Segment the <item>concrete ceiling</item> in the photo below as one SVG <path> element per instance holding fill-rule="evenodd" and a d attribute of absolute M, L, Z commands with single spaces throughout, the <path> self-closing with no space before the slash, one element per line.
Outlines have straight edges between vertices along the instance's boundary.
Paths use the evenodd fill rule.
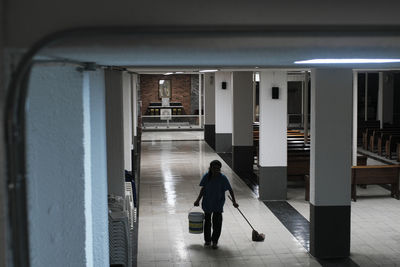
<path fill-rule="evenodd" d="M 395 58 L 400 59 L 400 36 L 395 33 L 366 33 L 308 32 L 304 33 L 298 32 L 271 33 L 253 32 L 203 32 L 199 33 L 164 33 L 80 36 L 57 41 L 51 46 L 43 48 L 37 56 L 42 59 L 49 59 L 68 60 L 84 62 L 94 62 L 100 65 L 129 67 L 137 71 L 143 70 L 154 71 L 178 70 L 195 71 L 206 68 L 228 69 L 285 68 L 291 69 L 316 67 L 318 65 L 296 65 L 293 61 L 320 58 Z M 341 67 L 363 69 L 400 69 L 400 63 L 393 63 L 389 64 L 359 64 L 323 65 L 323 67 Z"/>

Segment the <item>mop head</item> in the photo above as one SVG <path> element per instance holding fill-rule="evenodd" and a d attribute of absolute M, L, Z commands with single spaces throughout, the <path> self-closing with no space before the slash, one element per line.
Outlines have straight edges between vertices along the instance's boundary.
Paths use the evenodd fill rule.
<path fill-rule="evenodd" d="M 263 242 L 265 238 L 265 235 L 262 233 L 258 233 L 257 231 L 253 230 L 252 233 L 252 241 L 259 242 Z"/>

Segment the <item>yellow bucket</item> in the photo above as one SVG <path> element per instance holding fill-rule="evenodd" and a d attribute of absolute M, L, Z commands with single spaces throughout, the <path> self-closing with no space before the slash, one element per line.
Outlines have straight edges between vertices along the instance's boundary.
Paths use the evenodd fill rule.
<path fill-rule="evenodd" d="M 189 220 L 189 233 L 195 234 L 199 234 L 203 233 L 203 229 L 204 213 L 202 212 L 189 212 L 188 218 Z"/>

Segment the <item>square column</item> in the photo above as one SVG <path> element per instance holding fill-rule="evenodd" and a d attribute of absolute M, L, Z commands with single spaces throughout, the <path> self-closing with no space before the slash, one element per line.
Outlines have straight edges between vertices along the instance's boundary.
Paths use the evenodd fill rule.
<path fill-rule="evenodd" d="M 233 170 L 240 175 L 247 175 L 253 173 L 254 151 L 253 142 L 253 129 L 252 125 L 253 117 L 253 96 L 251 93 L 253 89 L 253 72 L 233 72 L 233 131 L 232 135 L 233 139 L 232 156 L 232 160 Z"/>
<path fill-rule="evenodd" d="M 35 65 L 32 70 L 29 83 L 26 128 L 27 126 L 27 183 L 30 261 L 32 266 L 105 266 L 109 264 L 108 245 L 107 188 L 105 164 L 105 133 L 104 100 L 104 82 L 101 71 L 95 73 L 78 71 L 76 65 L 68 64 L 45 63 Z"/>
<path fill-rule="evenodd" d="M 92 160 L 91 164 L 92 180 L 92 213 L 93 235 L 93 266 L 102 266 L 109 265 L 109 245 L 108 224 L 107 173 L 106 130 L 105 97 L 105 91 L 104 70 L 88 71 L 90 92 L 90 112 L 91 142 Z"/>
<path fill-rule="evenodd" d="M 352 130 L 353 74 L 352 69 L 313 69 L 311 73 L 311 134 L 310 189 L 310 253 L 317 258 L 333 258 L 348 257 L 350 252 L 350 204 L 351 182 Z"/>
<path fill-rule="evenodd" d="M 132 170 L 132 158 L 131 160 L 132 152 L 132 87 L 131 74 L 127 73 L 128 72 L 123 72 L 123 104 L 122 102 L 123 110 L 123 118 L 124 140 L 124 166 L 125 170 L 130 171 Z"/>
<path fill-rule="evenodd" d="M 138 113 L 139 115 L 138 108 L 138 75 L 136 74 L 131 74 L 130 76 L 131 84 L 131 88 L 132 90 L 131 95 L 132 117 L 132 149 L 131 153 L 132 167 L 132 173 L 136 172 L 137 167 L 137 163 L 138 143 L 137 145 L 138 140 L 137 136 L 138 130 Z"/>
<path fill-rule="evenodd" d="M 260 167 L 259 178 L 259 196 L 260 200 L 286 200 L 287 184 L 287 71 L 264 71 L 260 73 L 260 118 L 259 141 L 259 163 Z M 272 87 L 278 87 L 278 96 L 277 100 L 272 98 Z"/>
<path fill-rule="evenodd" d="M 205 101 L 204 106 L 204 115 L 205 120 L 204 125 L 204 138 L 206 142 L 211 148 L 215 149 L 215 106 L 215 73 L 204 73 L 204 92 L 205 96 L 204 97 Z"/>
<path fill-rule="evenodd" d="M 111 70 L 106 70 L 105 73 L 106 99 L 106 120 L 107 142 L 107 162 L 108 184 L 108 193 L 124 197 L 125 195 L 125 180 L 124 176 L 125 160 L 124 147 L 125 149 L 124 130 L 124 115 L 123 100 L 124 96 L 123 83 L 123 72 Z"/>
<path fill-rule="evenodd" d="M 233 119 L 232 110 L 232 72 L 217 72 L 215 75 L 215 124 L 216 122 L 215 131 L 215 149 L 217 153 L 232 153 L 232 117 Z"/>

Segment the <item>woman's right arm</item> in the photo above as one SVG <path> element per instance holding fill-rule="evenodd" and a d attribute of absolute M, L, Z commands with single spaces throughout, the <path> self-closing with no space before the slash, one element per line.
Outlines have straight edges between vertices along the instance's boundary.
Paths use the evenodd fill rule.
<path fill-rule="evenodd" d="M 199 206 L 199 203 L 202 197 L 203 197 L 204 191 L 204 187 L 202 187 L 198 197 L 194 203 L 194 206 Z"/>

